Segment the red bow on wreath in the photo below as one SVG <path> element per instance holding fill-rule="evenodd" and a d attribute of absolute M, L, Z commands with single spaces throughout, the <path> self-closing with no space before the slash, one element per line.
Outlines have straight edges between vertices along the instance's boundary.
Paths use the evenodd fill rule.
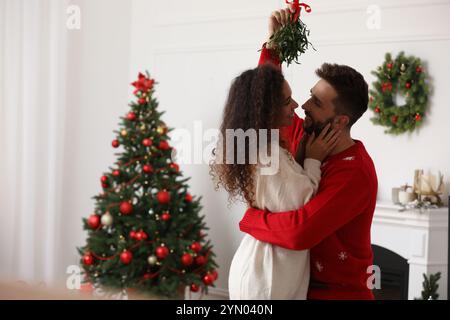
<path fill-rule="evenodd" d="M 293 0 L 293 2 L 291 2 L 287 0 L 285 0 L 286 2 L 286 4 L 290 4 L 293 5 L 294 10 L 295 10 L 293 18 L 293 21 L 297 21 L 300 15 L 302 5 L 304 7 L 306 12 L 310 13 L 311 11 L 311 7 L 308 5 L 304 3 L 299 3 L 299 0 Z"/>

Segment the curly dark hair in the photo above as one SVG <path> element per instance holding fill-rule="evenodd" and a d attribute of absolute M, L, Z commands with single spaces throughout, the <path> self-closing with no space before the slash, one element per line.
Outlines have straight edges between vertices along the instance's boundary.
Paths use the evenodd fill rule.
<path fill-rule="evenodd" d="M 279 109 L 283 104 L 283 87 L 285 79 L 280 69 L 270 64 L 266 64 L 256 68 L 245 71 L 232 82 L 224 110 L 222 123 L 220 128 L 221 140 L 214 151 L 215 158 L 210 165 L 210 173 L 213 179 L 216 191 L 221 186 L 229 193 L 229 200 L 241 199 L 251 206 L 254 201 L 254 192 L 255 188 L 253 179 L 256 167 L 249 159 L 250 139 L 245 138 L 245 160 L 244 164 L 237 162 L 237 147 L 233 148 L 233 161 L 225 161 L 217 159 L 225 159 L 231 152 L 227 152 L 226 147 L 230 142 L 225 143 L 227 130 L 237 130 L 242 129 L 245 133 L 249 129 L 255 129 L 257 133 L 261 129 L 266 129 L 268 134 L 266 144 L 270 151 L 270 142 L 271 130 L 277 128 Z M 257 138 L 257 148 L 260 148 L 259 133 Z M 237 137 L 234 137 L 233 145 L 236 146 Z"/>

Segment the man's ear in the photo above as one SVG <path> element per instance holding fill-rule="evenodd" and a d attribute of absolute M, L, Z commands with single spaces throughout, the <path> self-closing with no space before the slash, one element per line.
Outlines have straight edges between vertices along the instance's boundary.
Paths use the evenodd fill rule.
<path fill-rule="evenodd" d="M 350 117 L 346 115 L 339 115 L 335 118 L 334 123 L 334 128 L 339 129 L 343 129 L 347 127 L 350 122 Z"/>

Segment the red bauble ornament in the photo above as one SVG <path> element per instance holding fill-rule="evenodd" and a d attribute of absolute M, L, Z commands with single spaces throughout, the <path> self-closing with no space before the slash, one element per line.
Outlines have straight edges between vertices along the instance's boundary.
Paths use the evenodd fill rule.
<path fill-rule="evenodd" d="M 161 218 L 163 221 L 167 221 L 170 220 L 171 216 L 169 213 L 170 212 L 164 212 L 161 217 Z"/>
<path fill-rule="evenodd" d="M 117 139 L 112 141 L 112 145 L 114 148 L 118 148 L 120 145 L 119 141 Z"/>
<path fill-rule="evenodd" d="M 207 285 L 212 285 L 214 281 L 213 277 L 209 274 L 208 274 L 204 276 L 203 279 L 202 278 L 204 284 Z"/>
<path fill-rule="evenodd" d="M 132 121 L 136 120 L 136 114 L 133 112 L 129 112 L 127 115 L 127 119 L 130 121 Z"/>
<path fill-rule="evenodd" d="M 200 243 L 198 242 L 194 242 L 193 244 L 192 242 L 191 248 L 194 252 L 199 253 L 197 252 L 201 251 L 202 247 Z"/>
<path fill-rule="evenodd" d="M 379 107 L 377 106 L 374 111 L 377 113 L 381 113 L 379 112 L 381 111 Z"/>
<path fill-rule="evenodd" d="M 216 281 L 218 278 L 218 272 L 215 270 L 214 270 L 210 272 L 211 277 L 212 275 L 213 281 Z"/>
<path fill-rule="evenodd" d="M 193 258 L 191 254 L 187 253 L 183 254 L 183 255 L 181 259 L 182 264 L 185 266 L 189 266 L 193 264 Z"/>
<path fill-rule="evenodd" d="M 147 139 L 144 139 L 142 143 L 143 143 L 144 146 L 149 147 L 153 144 L 153 141 L 151 139 L 145 138 Z"/>
<path fill-rule="evenodd" d="M 120 176 L 120 170 L 114 170 L 112 173 L 112 175 L 116 177 Z"/>
<path fill-rule="evenodd" d="M 127 250 L 125 250 L 120 254 L 120 258 L 121 262 L 125 264 L 129 264 L 132 260 L 133 256 L 131 252 Z"/>
<path fill-rule="evenodd" d="M 144 231 L 140 231 L 135 234 L 135 239 L 139 241 L 144 240 L 145 240 L 149 237 L 147 235 Z"/>
<path fill-rule="evenodd" d="M 188 202 L 192 202 L 193 199 L 192 194 L 191 196 L 188 192 L 185 197 L 185 201 Z"/>
<path fill-rule="evenodd" d="M 391 119 L 392 123 L 396 124 L 398 120 L 398 116 L 394 115 L 396 116 L 392 116 Z"/>
<path fill-rule="evenodd" d="M 163 140 L 161 141 L 160 141 L 159 145 L 159 149 L 165 151 L 165 150 L 169 150 L 170 148 L 170 147 L 167 141 Z"/>
<path fill-rule="evenodd" d="M 147 102 L 146 98 L 142 98 L 144 97 L 138 99 L 138 103 L 142 105 L 146 104 Z"/>
<path fill-rule="evenodd" d="M 104 188 L 108 188 L 109 187 L 108 183 L 102 183 L 102 187 Z"/>
<path fill-rule="evenodd" d="M 417 121 L 421 121 L 422 119 L 421 115 L 418 113 L 415 115 L 415 120 Z"/>
<path fill-rule="evenodd" d="M 165 190 L 161 190 L 163 191 L 159 191 L 157 195 L 157 199 L 160 204 L 166 204 L 170 202 L 170 193 Z"/>
<path fill-rule="evenodd" d="M 175 172 L 179 172 L 179 165 L 175 163 L 171 163 L 169 167 L 171 167 L 169 168 L 175 171 Z"/>
<path fill-rule="evenodd" d="M 388 69 L 392 69 L 393 65 L 393 63 L 388 63 L 387 66 Z"/>
<path fill-rule="evenodd" d="M 165 259 L 168 255 L 169 254 L 169 250 L 168 248 L 164 246 L 157 247 L 155 252 L 157 257 L 161 259 Z"/>
<path fill-rule="evenodd" d="M 405 85 L 405 86 L 408 90 L 411 86 L 411 83 L 407 82 Z"/>
<path fill-rule="evenodd" d="M 135 239 L 136 239 L 137 233 L 135 231 L 131 231 L 130 234 L 130 238 Z"/>
<path fill-rule="evenodd" d="M 153 172 L 153 167 L 151 165 L 147 164 L 143 166 L 143 172 L 148 174 Z"/>
<path fill-rule="evenodd" d="M 141 241 L 143 239 L 142 236 L 142 232 L 140 231 L 138 232 L 136 232 L 135 235 L 134 239 L 138 241 Z"/>
<path fill-rule="evenodd" d="M 416 72 L 418 73 L 421 73 L 423 70 L 421 66 L 419 66 L 416 68 Z"/>
<path fill-rule="evenodd" d="M 86 253 L 83 257 L 83 262 L 84 264 L 89 266 L 93 264 L 93 257 L 90 253 Z"/>
<path fill-rule="evenodd" d="M 125 201 L 120 204 L 120 212 L 125 215 L 128 215 L 132 213 L 133 209 L 133 207 L 131 203 Z"/>
<path fill-rule="evenodd" d="M 198 292 L 199 290 L 199 286 L 195 284 L 191 284 L 190 289 L 191 292 Z"/>
<path fill-rule="evenodd" d="M 98 215 L 94 214 L 92 214 L 88 219 L 88 221 L 87 221 L 90 228 L 95 229 L 97 229 L 100 225 L 100 217 Z"/>
<path fill-rule="evenodd" d="M 201 266 L 205 265 L 207 261 L 206 262 L 206 257 L 204 256 L 197 256 L 196 260 L 195 258 L 195 263 L 200 266 Z"/>
<path fill-rule="evenodd" d="M 108 181 L 108 177 L 106 176 L 102 176 L 101 179 L 102 184 L 103 183 L 107 183 Z"/>

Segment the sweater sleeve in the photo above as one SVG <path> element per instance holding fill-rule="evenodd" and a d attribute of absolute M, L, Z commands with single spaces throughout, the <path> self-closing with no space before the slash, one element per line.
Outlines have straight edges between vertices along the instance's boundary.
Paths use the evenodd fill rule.
<path fill-rule="evenodd" d="M 313 248 L 324 239 L 352 220 L 365 210 L 369 202 L 371 190 L 367 187 L 367 176 L 362 169 L 352 166 L 338 166 L 330 168 L 330 172 L 322 180 L 317 196 L 312 199 L 303 207 L 297 210 L 277 213 L 272 213 L 252 208 L 248 209 L 240 223 L 240 230 L 249 234 L 258 240 L 293 250 L 301 250 Z"/>
<path fill-rule="evenodd" d="M 264 43 L 262 49 L 261 48 L 261 53 L 258 65 L 262 65 L 266 63 L 271 63 L 281 68 L 281 63 L 279 58 L 277 54 L 274 50 L 268 49 L 266 47 L 266 43 Z"/>

